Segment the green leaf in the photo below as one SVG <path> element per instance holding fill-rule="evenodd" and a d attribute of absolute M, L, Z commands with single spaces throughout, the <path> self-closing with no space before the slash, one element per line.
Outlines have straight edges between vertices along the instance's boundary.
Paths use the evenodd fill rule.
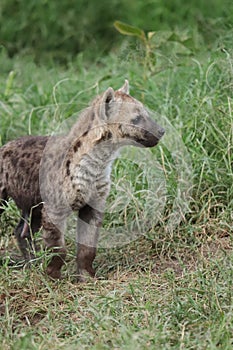
<path fill-rule="evenodd" d="M 192 52 L 189 48 L 184 45 L 183 44 L 176 41 L 170 41 L 169 47 L 170 51 L 174 54 L 186 55 L 190 55 Z"/>
<path fill-rule="evenodd" d="M 157 47 L 159 47 L 168 41 L 169 41 L 173 34 L 173 33 L 174 32 L 166 30 L 168 31 L 157 31 L 155 36 L 151 36 L 153 37 L 151 38 L 154 43 L 155 43 Z"/>
<path fill-rule="evenodd" d="M 114 23 L 114 27 L 122 34 L 124 35 L 135 36 L 143 40 L 145 40 L 145 32 L 139 28 L 129 25 L 120 21 L 115 21 Z"/>

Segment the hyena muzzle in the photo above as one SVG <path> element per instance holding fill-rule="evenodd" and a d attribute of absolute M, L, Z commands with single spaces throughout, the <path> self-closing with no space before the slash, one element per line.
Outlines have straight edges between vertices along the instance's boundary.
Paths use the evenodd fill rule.
<path fill-rule="evenodd" d="M 15 230 L 17 241 L 25 259 L 30 259 L 32 255 L 30 251 L 31 238 L 42 226 L 44 245 L 54 253 L 47 267 L 47 273 L 53 278 L 61 278 L 61 268 L 64 263 L 66 252 L 64 237 L 65 223 L 67 217 L 72 210 L 78 212 L 77 235 L 77 279 L 84 282 L 86 273 L 94 277 L 95 273 L 92 264 L 95 258 L 99 231 L 102 221 L 105 204 L 110 188 L 110 175 L 112 163 L 117 156 L 120 148 L 126 145 L 133 145 L 143 147 L 154 147 L 164 134 L 164 129 L 151 119 L 143 104 L 129 95 L 129 87 L 127 80 L 123 87 L 115 91 L 110 87 L 93 101 L 90 106 L 82 112 L 79 118 L 66 136 L 27 136 L 9 142 L 0 149 L 0 202 L 6 202 L 11 196 L 22 213 L 21 219 Z M 0 206 L 0 215 L 4 207 Z"/>

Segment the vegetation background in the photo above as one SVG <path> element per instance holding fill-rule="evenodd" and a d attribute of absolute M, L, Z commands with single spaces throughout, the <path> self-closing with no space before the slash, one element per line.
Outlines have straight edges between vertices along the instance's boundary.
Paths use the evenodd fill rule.
<path fill-rule="evenodd" d="M 96 261 L 98 280 L 81 285 L 75 283 L 74 263 L 75 251 L 75 237 L 71 234 L 66 235 L 69 252 L 63 281 L 51 282 L 43 273 L 49 253 L 41 251 L 34 266 L 21 268 L 11 257 L 17 249 L 12 231 L 21 214 L 10 200 L 0 220 L 1 277 L 0 290 L 0 349 L 217 349 L 233 349 L 233 257 L 232 253 L 233 159 L 233 95 L 233 3 L 229 0 L 191 1 L 178 0 L 110 1 L 67 1 L 1 0 L 0 7 L 0 144 L 25 134 L 48 134 L 64 126 L 65 121 L 76 116 L 94 96 L 109 86 L 120 87 L 126 77 L 130 82 L 132 95 L 141 100 L 157 114 L 159 120 L 166 128 L 167 134 L 159 147 L 148 151 L 151 159 L 160 166 L 156 181 L 166 181 L 165 206 L 157 218 L 155 207 L 147 204 L 156 203 L 154 192 L 150 194 L 149 184 L 144 175 L 145 163 L 135 164 L 126 158 L 118 159 L 113 170 L 113 185 L 103 227 L 114 231 L 138 221 L 143 234 L 138 239 L 121 246 L 106 249 L 101 244 Z M 177 206 L 183 219 L 167 231 L 177 200 L 186 191 L 187 206 Z M 121 21 L 138 28 L 124 36 L 117 30 L 115 21 Z M 182 163 L 175 154 L 180 146 L 190 171 L 180 176 Z M 139 221 L 149 217 L 152 221 L 150 227 L 144 227 Z M 118 211 L 111 212 L 111 203 L 118 205 Z"/>

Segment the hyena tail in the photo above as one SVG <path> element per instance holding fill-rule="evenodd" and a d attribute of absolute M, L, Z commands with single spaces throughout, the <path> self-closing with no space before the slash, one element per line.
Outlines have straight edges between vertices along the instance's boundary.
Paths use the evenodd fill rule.
<path fill-rule="evenodd" d="M 4 207 L 3 206 L 8 199 L 8 197 L 7 192 L 5 188 L 1 188 L 3 189 L 0 188 L 0 215 L 3 213 L 4 209 Z"/>
<path fill-rule="evenodd" d="M 33 252 L 33 243 L 36 244 L 33 241 L 34 234 L 40 230 L 41 226 L 41 208 L 37 208 L 33 210 L 31 210 L 23 211 L 21 218 L 14 232 L 18 243 L 18 245 L 23 255 L 26 260 L 32 259 L 34 255 Z"/>

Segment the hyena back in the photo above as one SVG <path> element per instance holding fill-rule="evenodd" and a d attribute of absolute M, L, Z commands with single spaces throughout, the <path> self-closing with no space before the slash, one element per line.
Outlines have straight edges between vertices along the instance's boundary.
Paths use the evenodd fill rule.
<path fill-rule="evenodd" d="M 61 270 L 66 254 L 64 237 L 65 221 L 71 211 L 78 211 L 77 233 L 78 237 L 77 258 L 77 272 L 79 281 L 84 281 L 86 272 L 92 276 L 96 275 L 92 265 L 95 258 L 99 227 L 101 226 L 105 204 L 110 188 L 110 175 L 112 163 L 117 156 L 119 149 L 125 145 L 131 145 L 149 147 L 155 146 L 163 135 L 164 131 L 157 123 L 150 118 L 148 112 L 141 103 L 129 95 L 129 86 L 127 80 L 122 88 L 115 91 L 110 87 L 101 95 L 97 97 L 87 109 L 83 111 L 80 117 L 67 135 L 58 137 L 32 136 L 25 137 L 9 142 L 0 149 L 0 201 L 6 201 L 11 196 L 22 213 L 22 217 L 15 231 L 18 243 L 25 259 L 29 259 L 28 241 L 30 246 L 31 233 L 36 233 L 42 225 L 44 245 L 55 253 L 48 265 L 47 272 L 52 278 L 60 278 Z"/>

